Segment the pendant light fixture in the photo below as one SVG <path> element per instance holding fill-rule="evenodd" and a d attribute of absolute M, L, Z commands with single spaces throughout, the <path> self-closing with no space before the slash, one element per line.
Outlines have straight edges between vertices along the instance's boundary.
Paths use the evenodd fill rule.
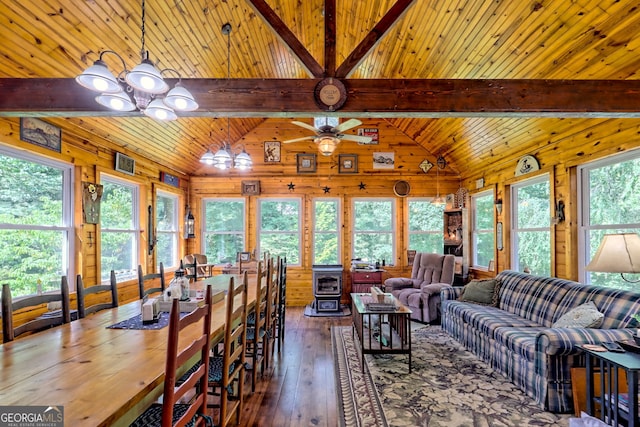
<path fill-rule="evenodd" d="M 199 161 L 205 164 L 213 166 L 219 169 L 224 170 L 234 168 L 241 170 L 246 170 L 252 168 L 252 162 L 251 158 L 243 146 L 240 153 L 234 153 L 231 147 L 230 126 L 230 118 L 227 116 L 227 141 L 223 142 L 215 153 L 209 148 Z M 222 26 L 222 33 L 227 36 L 227 79 L 230 79 L 230 35 L 232 28 L 231 23 L 227 23 Z"/>
<path fill-rule="evenodd" d="M 141 63 L 129 71 L 123 58 L 116 51 L 106 50 L 101 52 L 98 60 L 81 74 L 76 77 L 76 81 L 85 88 L 102 93 L 95 98 L 98 103 L 108 108 L 119 111 L 132 111 L 138 109 L 148 116 L 158 120 L 167 121 L 178 119 L 175 111 L 193 111 L 197 109 L 198 105 L 193 96 L 187 89 L 182 86 L 181 77 L 177 70 L 170 68 L 158 70 L 153 63 L 149 60 L 148 53 L 145 49 L 145 0 L 142 0 L 141 41 Z M 102 57 L 107 54 L 111 54 L 117 57 L 122 63 L 123 70 L 119 72 L 117 78 L 110 72 Z M 170 86 L 163 80 L 163 75 L 170 72 L 178 76 L 178 81 L 173 89 L 168 92 Z M 132 93 L 134 101 L 131 100 Z"/>

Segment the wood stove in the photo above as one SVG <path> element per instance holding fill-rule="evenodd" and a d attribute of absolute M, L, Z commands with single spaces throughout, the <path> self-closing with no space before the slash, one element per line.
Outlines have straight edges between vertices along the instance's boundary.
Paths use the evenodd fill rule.
<path fill-rule="evenodd" d="M 313 307 L 317 312 L 340 311 L 340 302 L 342 294 L 342 281 L 343 269 L 342 265 L 313 265 L 312 270 L 313 290 L 315 299 L 313 303 Z"/>

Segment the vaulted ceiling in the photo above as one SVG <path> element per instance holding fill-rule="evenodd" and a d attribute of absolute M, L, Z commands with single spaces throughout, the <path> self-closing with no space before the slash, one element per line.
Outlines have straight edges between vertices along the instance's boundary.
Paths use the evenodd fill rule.
<path fill-rule="evenodd" d="M 176 68 L 201 107 L 171 123 L 158 123 L 137 113 L 109 113 L 93 101 L 93 95 L 72 79 L 95 61 L 102 50 L 113 50 L 123 56 L 129 70 L 140 61 L 142 9 L 139 0 L 0 0 L 0 116 L 41 116 L 81 139 L 103 138 L 186 175 L 198 171 L 198 159 L 213 142 L 226 139 L 226 117 L 231 117 L 231 140 L 238 141 L 267 120 L 283 120 L 274 138 L 284 139 L 306 136 L 305 130 L 287 123 L 291 120 L 322 114 L 313 97 L 314 88 L 323 77 L 336 76 L 346 85 L 348 96 L 344 106 L 332 114 L 344 117 L 381 117 L 431 153 L 446 154 L 451 163 L 461 165 L 507 146 L 518 146 L 560 128 L 583 128 L 613 116 L 639 120 L 640 88 L 637 71 L 640 66 L 640 1 L 620 0 L 455 1 L 451 0 L 188 0 L 145 0 L 145 47 L 162 68 Z M 226 22 L 232 23 L 230 58 L 227 62 L 227 39 L 220 29 Z M 111 56 L 104 57 L 112 71 L 123 67 Z"/>

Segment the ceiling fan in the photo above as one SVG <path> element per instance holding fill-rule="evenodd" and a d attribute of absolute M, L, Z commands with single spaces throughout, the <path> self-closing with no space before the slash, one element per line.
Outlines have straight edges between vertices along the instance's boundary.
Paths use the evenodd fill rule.
<path fill-rule="evenodd" d="M 372 138 L 367 136 L 352 135 L 342 133 L 345 131 L 362 124 L 361 120 L 355 119 L 350 119 L 336 126 L 325 125 L 316 128 L 306 123 L 298 121 L 292 121 L 292 123 L 316 133 L 314 135 L 283 141 L 283 143 L 290 143 L 308 140 L 312 140 L 317 144 L 322 155 L 327 156 L 331 155 L 341 140 L 345 140 L 356 141 L 362 143 L 367 143 L 371 142 Z"/>

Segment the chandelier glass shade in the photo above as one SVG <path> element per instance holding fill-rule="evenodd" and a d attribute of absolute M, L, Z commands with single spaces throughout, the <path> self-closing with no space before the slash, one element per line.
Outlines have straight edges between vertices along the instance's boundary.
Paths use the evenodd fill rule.
<path fill-rule="evenodd" d="M 142 34 L 141 63 L 129 71 L 123 59 L 116 51 L 108 50 L 100 52 L 99 58 L 81 74 L 76 77 L 76 81 L 82 86 L 90 90 L 101 93 L 95 99 L 99 104 L 116 111 L 132 111 L 138 109 L 148 116 L 158 120 L 167 121 L 178 119 L 175 111 L 193 111 L 197 109 L 198 105 L 193 96 L 181 83 L 181 77 L 177 70 L 170 68 L 159 70 L 148 58 L 148 53 L 145 49 L 144 41 L 145 37 L 145 0 L 142 0 L 142 19 L 141 30 Z M 105 54 L 111 54 L 118 58 L 122 64 L 122 70 L 115 76 L 109 69 L 103 58 Z M 177 75 L 178 81 L 173 89 L 169 91 L 170 87 L 162 75 L 170 72 Z"/>

